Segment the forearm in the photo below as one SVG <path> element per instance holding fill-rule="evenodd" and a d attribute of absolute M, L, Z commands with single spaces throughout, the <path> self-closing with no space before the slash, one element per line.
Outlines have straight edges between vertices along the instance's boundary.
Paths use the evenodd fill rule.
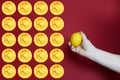
<path fill-rule="evenodd" d="M 120 55 L 110 53 L 99 49 L 94 50 L 96 51 L 89 51 L 86 56 L 88 58 L 106 67 L 119 73 L 120 73 Z"/>
<path fill-rule="evenodd" d="M 77 47 L 77 48 L 73 46 L 71 46 L 71 50 L 74 52 L 78 53 L 78 54 L 86 57 L 104 66 L 110 69 L 119 73 L 120 73 L 120 55 L 110 53 L 102 50 L 98 49 L 95 47 L 94 46 L 87 38 L 85 34 L 82 32 L 80 32 L 82 36 L 83 40 L 81 46 Z"/>

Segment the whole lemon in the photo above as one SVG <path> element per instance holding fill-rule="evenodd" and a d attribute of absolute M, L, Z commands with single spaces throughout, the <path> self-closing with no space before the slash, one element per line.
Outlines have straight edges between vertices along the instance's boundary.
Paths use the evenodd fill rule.
<path fill-rule="evenodd" d="M 77 33 L 73 33 L 71 37 L 71 40 L 70 41 L 73 46 L 76 47 L 80 46 L 80 45 L 82 41 L 82 37 L 80 33 L 81 32 L 75 32 Z"/>

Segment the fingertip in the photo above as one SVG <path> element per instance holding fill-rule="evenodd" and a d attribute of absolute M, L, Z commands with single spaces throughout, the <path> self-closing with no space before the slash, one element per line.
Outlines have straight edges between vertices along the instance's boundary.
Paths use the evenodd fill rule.
<path fill-rule="evenodd" d="M 68 45 L 71 46 L 71 42 L 69 40 Z"/>
<path fill-rule="evenodd" d="M 81 35 L 84 36 L 84 34 L 81 30 Z"/>
<path fill-rule="evenodd" d="M 83 31 L 80 32 L 81 34 L 84 41 L 86 38 L 86 36 Z"/>
<path fill-rule="evenodd" d="M 83 31 L 80 31 L 81 34 L 83 34 Z"/>
<path fill-rule="evenodd" d="M 84 34 L 86 33 L 81 32 L 81 36 L 82 34 L 83 39 L 87 39 L 86 35 Z"/>
<path fill-rule="evenodd" d="M 76 50 L 72 45 L 71 50 L 74 52 L 76 52 Z"/>

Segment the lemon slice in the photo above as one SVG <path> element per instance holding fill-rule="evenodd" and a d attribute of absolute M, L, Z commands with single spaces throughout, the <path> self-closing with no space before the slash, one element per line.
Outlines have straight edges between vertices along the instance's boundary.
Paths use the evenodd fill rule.
<path fill-rule="evenodd" d="M 32 9 L 32 8 L 31 4 L 27 1 L 21 1 L 18 5 L 18 12 L 22 15 L 27 15 L 31 13 Z"/>
<path fill-rule="evenodd" d="M 57 48 L 53 49 L 50 51 L 50 58 L 52 61 L 58 63 L 56 62 L 61 62 L 64 58 L 64 54 L 62 50 Z"/>
<path fill-rule="evenodd" d="M 50 21 L 50 25 L 51 29 L 55 31 L 59 31 L 63 29 L 64 25 L 64 22 L 62 18 L 58 17 L 53 17 Z"/>
<path fill-rule="evenodd" d="M 55 64 L 51 66 L 50 69 L 50 75 L 54 78 L 61 78 L 64 74 L 64 69 L 61 65 L 57 64 Z"/>
<path fill-rule="evenodd" d="M 38 78 L 45 78 L 48 74 L 48 70 L 46 66 L 42 64 L 39 64 L 35 66 L 34 71 L 34 75 Z"/>
<path fill-rule="evenodd" d="M 50 43 L 53 45 L 51 46 L 58 47 L 62 46 L 64 42 L 64 38 L 62 34 L 58 33 L 53 33 L 50 37 Z"/>
<path fill-rule="evenodd" d="M 43 31 L 47 29 L 48 25 L 48 22 L 46 18 L 42 17 L 37 17 L 34 21 L 34 25 L 35 29 L 39 31 Z"/>
<path fill-rule="evenodd" d="M 19 66 L 18 69 L 18 74 L 20 77 L 25 79 L 30 77 L 32 74 L 32 70 L 30 66 L 26 64 L 23 64 Z"/>
<path fill-rule="evenodd" d="M 43 46 L 47 45 L 48 41 L 47 35 L 43 33 L 37 33 L 34 37 L 34 41 L 35 45 L 39 47 L 43 47 Z"/>
<path fill-rule="evenodd" d="M 39 15 L 43 15 L 47 13 L 48 12 L 48 8 L 47 4 L 43 1 L 37 1 L 34 5 L 34 12 Z"/>
<path fill-rule="evenodd" d="M 26 17 L 21 17 L 18 21 L 18 25 L 19 29 L 23 31 L 27 31 L 31 29 L 32 25 L 32 20 L 31 22 L 30 18 Z"/>
<path fill-rule="evenodd" d="M 16 9 L 16 8 L 15 4 L 11 1 L 5 1 L 2 5 L 2 12 L 7 15 L 11 15 L 15 13 Z"/>
<path fill-rule="evenodd" d="M 40 62 L 45 62 L 48 58 L 48 54 L 46 50 L 41 48 L 37 49 L 34 51 L 34 57 L 35 61 Z"/>
<path fill-rule="evenodd" d="M 19 50 L 18 53 L 18 58 L 21 62 L 26 63 L 24 62 L 29 62 L 32 58 L 32 54 L 30 50 L 25 48 L 23 48 Z"/>
<path fill-rule="evenodd" d="M 31 38 L 30 34 L 26 33 L 21 33 L 18 37 L 18 41 L 19 45 L 23 47 L 27 47 L 31 45 L 32 41 L 32 36 Z"/>
<path fill-rule="evenodd" d="M 7 64 L 3 66 L 2 69 L 2 74 L 5 78 L 9 78 L 9 79 L 14 77 L 16 74 L 16 70 L 14 66 L 10 64 Z"/>
<path fill-rule="evenodd" d="M 5 49 L 2 51 L 2 57 L 3 61 L 7 62 L 8 63 L 13 62 L 16 58 L 16 54 L 14 50 L 9 48 Z"/>
<path fill-rule="evenodd" d="M 7 33 L 3 34 L 2 38 L 2 42 L 4 46 L 9 47 L 13 46 L 14 44 L 15 46 L 16 40 L 16 36 L 15 38 L 14 34 L 10 33 Z"/>
<path fill-rule="evenodd" d="M 62 2 L 58 1 L 53 1 L 50 5 L 50 9 L 51 13 L 55 15 L 59 15 L 63 13 L 64 11 L 64 4 L 63 6 Z"/>
<path fill-rule="evenodd" d="M 2 21 L 2 28 L 7 31 L 11 31 L 15 29 L 16 25 L 16 22 L 14 18 L 10 17 L 5 17 Z"/>

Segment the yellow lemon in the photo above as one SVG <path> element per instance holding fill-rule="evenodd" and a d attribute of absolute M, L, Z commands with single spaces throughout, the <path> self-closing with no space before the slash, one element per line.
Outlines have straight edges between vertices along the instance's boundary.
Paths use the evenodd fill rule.
<path fill-rule="evenodd" d="M 73 33 L 71 37 L 71 41 L 70 39 L 71 44 L 75 47 L 77 47 L 81 44 L 82 40 L 82 37 L 80 33 L 78 32 L 74 33 Z"/>

